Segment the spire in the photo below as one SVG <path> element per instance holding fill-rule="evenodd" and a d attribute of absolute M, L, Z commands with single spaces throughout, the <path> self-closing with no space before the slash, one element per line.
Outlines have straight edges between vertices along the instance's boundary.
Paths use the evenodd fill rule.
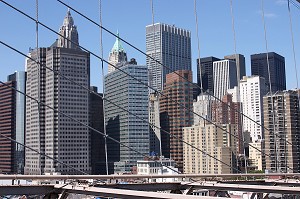
<path fill-rule="evenodd" d="M 67 14 L 65 18 L 64 19 L 63 25 L 66 26 L 70 27 L 74 25 L 74 21 L 72 15 L 71 17 L 70 8 L 68 8 Z"/>
<path fill-rule="evenodd" d="M 117 30 L 117 35 L 116 40 L 112 49 L 111 52 L 126 52 L 121 43 L 119 36 L 119 32 Z"/>
<path fill-rule="evenodd" d="M 60 29 L 59 32 L 60 34 L 58 40 L 57 46 L 60 47 L 66 48 L 79 49 L 79 45 L 77 28 L 74 24 L 74 21 L 72 16 L 71 15 L 70 10 L 68 7 L 67 13 L 64 19 L 63 24 Z M 60 36 L 61 35 L 63 36 Z"/>
<path fill-rule="evenodd" d="M 116 40 L 114 44 L 112 49 L 111 50 L 109 55 L 108 62 L 110 63 L 108 66 L 108 73 L 113 72 L 115 69 L 115 67 L 120 67 L 125 64 L 127 63 L 127 56 L 126 52 L 123 47 L 120 40 L 119 36 L 119 32 L 117 32 L 117 35 Z"/>

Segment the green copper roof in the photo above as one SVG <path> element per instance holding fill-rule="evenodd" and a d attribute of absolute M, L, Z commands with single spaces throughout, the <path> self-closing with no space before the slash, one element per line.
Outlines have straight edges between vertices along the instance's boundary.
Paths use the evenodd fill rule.
<path fill-rule="evenodd" d="M 111 52 L 116 51 L 123 52 L 121 51 L 125 52 L 124 48 L 123 47 L 119 38 L 119 33 L 117 33 L 118 38 L 117 36 L 116 39 L 116 40 L 112 49 Z"/>

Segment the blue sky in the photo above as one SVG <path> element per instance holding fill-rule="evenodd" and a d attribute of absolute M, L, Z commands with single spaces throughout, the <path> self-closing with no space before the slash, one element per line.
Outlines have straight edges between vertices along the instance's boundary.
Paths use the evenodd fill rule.
<path fill-rule="evenodd" d="M 197 8 L 199 24 L 200 52 L 201 57 L 214 56 L 221 58 L 234 52 L 234 47 L 230 9 L 230 0 L 197 0 Z M 103 26 L 115 33 L 119 30 L 120 36 L 145 52 L 145 26 L 152 23 L 150 0 L 102 0 L 102 8 Z M 263 25 L 261 15 L 261 0 L 233 0 L 233 5 L 237 43 L 237 52 L 246 56 L 247 75 L 251 75 L 250 68 L 250 54 L 266 52 L 265 47 Z M 286 0 L 265 0 L 265 16 L 269 51 L 274 51 L 285 57 L 286 63 L 287 89 L 296 88 L 296 81 L 292 48 L 290 27 Z M 155 22 L 162 22 L 168 24 L 173 24 L 178 27 L 190 30 L 192 34 L 192 62 L 195 83 L 196 79 L 196 59 L 198 55 L 197 49 L 196 30 L 194 11 L 194 0 L 154 0 Z M 24 53 L 28 53 L 29 47 L 34 48 L 36 44 L 35 39 L 35 23 L 0 2 L 0 40 L 11 45 Z M 96 54 L 100 54 L 100 37 L 99 28 L 75 13 L 70 11 L 78 28 L 80 44 Z M 39 1 L 39 20 L 53 29 L 58 31 L 66 14 L 67 8 L 56 1 Z M 24 70 L 25 58 L 0 44 L 0 81 L 6 81 L 7 75 L 19 70 Z M 65 0 L 65 2 L 97 22 L 99 21 L 99 11 L 98 0 L 80 1 Z M 297 63 L 300 63 L 299 35 L 300 29 L 298 21 L 300 16 L 300 10 L 291 5 L 294 32 Z M 91 84 L 102 88 L 102 75 L 99 60 L 91 55 Z M 35 18 L 35 0 L 5 0 Z M 48 47 L 55 41 L 58 36 L 40 26 L 39 31 L 39 46 Z M 104 58 L 108 59 L 108 54 L 116 39 L 111 35 L 103 31 L 103 38 Z M 145 64 L 146 57 L 123 43 L 129 59 L 135 57 L 139 64 Z"/>

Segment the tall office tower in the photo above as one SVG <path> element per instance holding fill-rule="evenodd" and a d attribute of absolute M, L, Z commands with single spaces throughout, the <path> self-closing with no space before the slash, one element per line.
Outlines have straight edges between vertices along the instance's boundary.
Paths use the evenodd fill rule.
<path fill-rule="evenodd" d="M 16 72 L 8 76 L 8 81 L 12 81 L 15 82 L 15 88 L 21 92 L 14 91 L 15 93 L 15 100 L 16 98 L 15 105 L 15 140 L 21 144 L 25 144 L 25 95 L 22 93 L 26 93 L 25 86 L 26 88 L 26 72 L 24 71 L 16 71 Z M 13 144 L 15 145 L 14 156 L 14 173 L 20 174 L 24 174 L 25 158 L 25 147 L 19 144 Z"/>
<path fill-rule="evenodd" d="M 240 83 L 240 96 L 241 102 L 243 106 L 243 113 L 250 118 L 243 117 L 243 130 L 250 133 L 251 141 L 251 145 L 257 148 L 262 149 L 262 139 L 264 138 L 263 117 L 263 97 L 266 93 L 265 79 L 263 77 L 255 76 L 249 76 L 251 77 L 244 76 Z M 264 167 L 264 162 L 262 154 L 251 146 L 249 148 L 249 157 L 251 165 L 255 166 L 255 169 L 262 170 Z"/>
<path fill-rule="evenodd" d="M 232 54 L 234 55 L 230 55 L 224 56 L 224 59 L 226 59 L 236 62 L 237 68 L 238 66 L 237 71 L 239 70 L 240 71 L 239 75 L 240 73 L 240 79 L 242 79 L 244 75 L 245 76 L 246 76 L 246 72 L 245 59 L 244 55 L 240 54 Z"/>
<path fill-rule="evenodd" d="M 174 25 L 169 25 L 161 23 L 157 23 L 155 24 L 146 26 L 146 53 L 150 56 L 158 61 L 164 65 L 164 66 L 147 57 L 146 62 L 149 70 L 149 74 L 150 80 L 149 79 L 150 86 L 159 91 L 162 91 L 164 87 L 164 83 L 166 82 L 166 74 L 168 74 L 178 70 L 191 70 L 191 35 L 190 31 L 175 27 Z M 169 69 L 165 68 L 166 65 Z"/>
<path fill-rule="evenodd" d="M 300 149 L 299 145 L 300 143 L 300 137 L 299 133 L 300 125 L 300 117 L 299 98 L 298 91 L 290 91 L 280 91 L 272 95 L 269 94 L 263 97 L 264 111 L 264 123 L 268 130 L 265 130 L 265 146 L 266 152 L 271 156 L 266 156 L 266 169 L 271 172 L 290 173 L 300 173 L 300 157 L 299 153 Z"/>
<path fill-rule="evenodd" d="M 161 98 L 160 103 L 160 120 L 161 128 L 172 134 L 170 135 L 162 131 L 161 135 L 162 141 L 162 154 L 166 157 L 175 160 L 178 168 L 182 173 L 183 169 L 183 144 L 181 140 L 182 138 L 182 127 L 192 126 L 193 122 L 193 113 L 190 111 L 193 110 L 193 88 L 186 81 L 192 82 L 192 71 L 186 70 L 180 70 L 166 75 L 166 82 L 163 93 L 164 94 Z M 182 77 L 178 76 L 179 73 Z M 186 79 L 181 78 L 185 77 Z M 177 137 L 170 136 L 172 135 Z"/>
<path fill-rule="evenodd" d="M 200 94 L 197 98 L 197 100 L 194 100 L 193 105 L 193 110 L 195 114 L 194 115 L 194 120 L 193 118 L 194 125 L 196 125 L 205 119 L 202 118 L 208 119 L 207 120 L 211 121 L 211 107 L 212 101 L 214 101 L 213 97 L 212 97 L 209 95 L 204 93 L 200 93 Z"/>
<path fill-rule="evenodd" d="M 110 170 L 109 173 L 125 173 L 130 172 L 133 166 L 136 166 L 137 160 L 141 160 L 145 157 L 142 154 L 148 155 L 150 151 L 149 142 L 149 126 L 148 122 L 149 120 L 148 107 L 149 103 L 148 92 L 148 87 L 142 84 L 136 80 L 120 71 L 116 70 L 105 76 L 105 98 L 107 99 L 105 102 L 105 114 L 106 130 L 107 134 L 116 140 L 130 147 L 130 149 L 120 144 L 116 143 L 111 140 L 107 140 L 109 164 L 112 170 L 113 167 L 114 171 Z M 148 83 L 148 71 L 147 66 L 130 64 L 128 64 L 121 67 L 121 69 L 142 82 L 147 85 Z M 141 154 L 136 153 L 133 149 L 138 150 Z M 131 113 L 135 114 L 137 115 L 132 115 Z"/>
<path fill-rule="evenodd" d="M 96 131 L 90 130 L 91 155 L 91 162 L 92 174 L 96 175 L 98 174 L 105 175 L 106 173 L 106 164 L 105 147 L 105 143 L 104 136 Z M 102 93 L 98 93 L 98 91 L 97 87 L 91 85 L 90 89 L 95 93 L 90 93 L 89 100 L 89 116 L 90 126 L 95 129 L 103 133 L 104 131 L 104 125 L 103 104 L 103 99 L 99 96 L 103 96 Z M 97 93 L 98 95 L 94 94 Z"/>
<path fill-rule="evenodd" d="M 27 60 L 27 94 L 40 100 L 47 105 L 54 108 L 53 110 L 43 105 L 38 106 L 35 101 L 27 98 L 26 101 L 26 141 L 27 145 L 78 170 L 74 170 L 51 159 L 40 156 L 34 152 L 26 150 L 25 174 L 36 174 L 58 172 L 64 174 L 79 174 L 79 170 L 87 173 L 91 173 L 90 160 L 90 136 L 88 128 L 69 118 L 66 115 L 70 116 L 76 120 L 89 125 L 89 92 L 64 78 L 65 77 L 89 89 L 90 55 L 79 48 L 77 31 L 73 19 L 68 11 L 62 26 L 59 31 L 68 38 L 68 40 L 60 37 L 50 48 L 41 48 L 33 50 L 30 56 L 34 59 L 42 62 L 40 66 L 31 60 Z M 45 68 L 50 68 L 59 73 L 54 72 Z M 57 74 L 63 75 L 64 77 Z"/>
<path fill-rule="evenodd" d="M 267 87 L 267 91 L 270 91 L 269 74 L 270 71 L 270 76 L 272 91 L 273 92 L 279 91 L 286 90 L 286 81 L 285 62 L 285 58 L 282 56 L 274 52 L 269 52 L 268 54 L 269 66 L 269 72 L 268 70 L 267 53 L 263 53 L 251 55 L 251 74 L 253 75 L 257 75 L 265 78 L 265 82 Z"/>
<path fill-rule="evenodd" d="M 108 63 L 109 61 L 108 69 L 108 73 L 112 72 L 116 70 L 115 67 L 119 67 L 127 63 L 127 54 L 123 47 L 121 42 L 119 38 L 119 32 L 117 37 L 112 49 L 111 50 L 109 54 Z"/>
<path fill-rule="evenodd" d="M 27 73 L 26 86 L 26 94 L 32 97 L 33 99 L 27 97 L 25 101 L 26 105 L 25 118 L 26 116 L 25 131 L 25 144 L 35 150 L 33 151 L 27 148 L 25 150 L 25 164 L 24 173 L 29 174 L 36 175 L 44 173 L 45 163 L 45 157 L 37 154 L 35 151 L 37 151 L 44 154 L 45 152 L 45 109 L 46 107 L 42 104 L 45 104 L 46 68 L 46 54 L 47 48 L 40 48 L 33 50 L 28 54 L 32 59 L 26 59 L 26 69 Z M 36 60 L 40 63 L 39 65 L 32 60 Z M 40 103 L 40 107 L 36 100 L 32 100 L 37 99 Z"/>
<path fill-rule="evenodd" d="M 190 143 L 202 151 L 206 152 L 206 154 L 185 144 L 183 148 L 184 164 L 184 173 L 191 174 L 222 174 L 235 173 L 236 163 L 236 138 L 233 136 L 225 132 L 226 131 L 232 132 L 232 134 L 237 134 L 237 129 L 236 125 L 232 124 L 221 124 L 222 129 L 218 128 L 215 125 L 209 124 L 204 125 L 202 122 L 200 125 L 194 125 L 190 127 L 183 127 L 183 141 Z M 215 157 L 216 159 L 211 158 Z"/>
<path fill-rule="evenodd" d="M 214 89 L 213 70 L 213 62 L 218 61 L 220 61 L 220 59 L 210 56 L 212 57 L 208 57 L 202 58 L 200 60 L 201 64 L 201 68 L 199 65 L 199 59 L 197 59 L 197 83 L 200 88 L 201 86 L 201 80 L 202 78 L 202 82 L 203 90 L 206 91 L 210 92 L 212 94 L 214 93 Z"/>
<path fill-rule="evenodd" d="M 153 126 L 149 125 L 150 141 L 150 150 L 151 152 L 155 152 L 157 155 L 161 155 L 161 141 L 160 122 L 159 103 L 159 94 L 157 93 L 151 93 L 149 96 L 149 123 L 155 125 Z"/>
<path fill-rule="evenodd" d="M 239 154 L 243 154 L 243 149 L 242 128 L 242 124 L 241 126 L 242 118 L 240 113 L 241 103 L 239 102 L 233 102 L 232 97 L 233 96 L 229 94 L 225 94 L 227 95 L 224 95 L 221 102 L 219 101 L 214 101 L 212 104 L 212 111 L 211 109 L 212 115 L 212 121 L 217 123 L 220 124 L 233 124 L 237 125 L 237 131 L 235 136 L 237 136 L 237 143 L 238 141 L 237 147 L 237 151 Z"/>
<path fill-rule="evenodd" d="M 16 72 L 8 77 L 8 82 L 4 83 L 8 85 L 0 84 L 0 130 L 1 134 L 17 141 L 18 143 L 13 142 L 4 137 L 0 136 L 0 143 L 1 147 L 0 156 L 0 172 L 10 174 L 24 174 L 24 169 L 25 153 L 24 148 L 21 144 L 25 144 L 24 142 L 25 130 L 24 132 L 25 124 L 25 99 L 24 95 L 16 91 L 15 89 L 25 93 L 25 72 L 21 71 L 20 72 Z"/>
<path fill-rule="evenodd" d="M 233 86 L 237 86 L 237 81 L 236 64 L 234 61 L 228 60 L 220 60 L 222 61 L 217 61 L 213 62 L 213 72 L 214 90 L 214 94 L 218 99 L 222 99 L 223 96 L 227 93 L 227 89 L 230 89 L 235 87 Z"/>

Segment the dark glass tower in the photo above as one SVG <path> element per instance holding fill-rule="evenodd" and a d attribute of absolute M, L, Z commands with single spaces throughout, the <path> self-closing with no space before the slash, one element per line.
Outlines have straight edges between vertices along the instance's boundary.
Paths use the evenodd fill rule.
<path fill-rule="evenodd" d="M 24 162 L 25 156 L 24 147 L 19 144 L 24 144 L 25 126 L 25 97 L 23 94 L 16 92 L 15 88 L 21 92 L 25 93 L 25 80 L 26 76 L 24 71 L 18 71 L 13 74 L 8 76 L 8 82 L 5 83 L 8 85 L 0 85 L 0 130 L 1 134 L 11 138 L 17 141 L 19 143 L 15 143 L 1 136 L 0 139 L 0 173 L 11 174 L 24 174 Z"/>
<path fill-rule="evenodd" d="M 251 74 L 253 75 L 257 75 L 265 78 L 267 90 L 270 91 L 270 83 L 268 83 L 271 81 L 272 92 L 286 90 L 286 83 L 285 62 L 285 58 L 282 56 L 274 52 L 269 52 L 268 55 L 270 71 L 270 81 L 269 81 L 269 77 L 267 59 L 267 53 L 263 53 L 251 55 Z"/>
<path fill-rule="evenodd" d="M 212 93 L 214 92 L 214 88 L 213 73 L 213 63 L 214 61 L 218 61 L 221 59 L 214 57 L 210 56 L 212 57 L 208 57 L 202 58 L 200 60 L 201 64 L 201 68 L 199 65 L 199 59 L 197 59 L 197 83 L 200 88 L 201 86 L 201 75 L 202 77 L 203 91 L 208 91 Z"/>

